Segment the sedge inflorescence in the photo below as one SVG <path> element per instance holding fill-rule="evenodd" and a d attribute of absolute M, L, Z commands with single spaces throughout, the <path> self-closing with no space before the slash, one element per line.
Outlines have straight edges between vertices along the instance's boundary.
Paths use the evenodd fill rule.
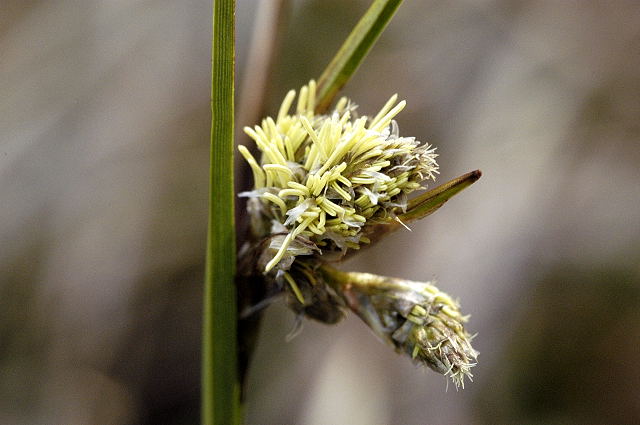
<path fill-rule="evenodd" d="M 450 377 L 457 386 L 463 386 L 465 376 L 471 378 L 470 368 L 475 364 L 477 353 L 470 345 L 471 337 L 463 327 L 466 317 L 462 315 L 456 302 L 432 284 L 360 273 L 345 273 L 332 268 L 329 264 L 379 237 L 398 224 L 389 225 L 395 220 L 403 224 L 398 215 L 406 217 L 416 210 L 414 201 L 408 202 L 407 195 L 423 187 L 425 181 L 433 180 L 438 171 L 435 149 L 410 137 L 401 137 L 395 119 L 405 106 L 394 94 L 375 116 L 357 116 L 355 104 L 346 98 L 340 99 L 330 114 L 315 113 L 316 84 L 312 81 L 300 90 L 295 107 L 296 93 L 292 90 L 285 96 L 276 118 L 267 117 L 258 125 L 243 129 L 255 142 L 260 154 L 257 160 L 244 145 L 238 149 L 253 170 L 254 190 L 240 194 L 249 198 L 247 208 L 251 222 L 252 240 L 240 254 L 252 264 L 244 274 L 258 273 L 266 284 L 276 288 L 276 293 L 288 292 L 290 307 L 300 314 L 327 323 L 335 323 L 343 317 L 345 308 L 354 312 L 382 339 L 417 362 Z"/>
<path fill-rule="evenodd" d="M 286 95 L 275 120 L 269 116 L 253 128 L 245 127 L 245 131 L 255 142 L 261 154 L 258 162 L 244 145 L 238 149 L 251 167 L 254 179 L 254 190 L 243 194 L 251 198 L 248 208 L 252 216 L 254 233 L 261 237 L 270 236 L 270 257 L 263 268 L 265 273 L 275 268 L 284 271 L 288 270 L 297 255 L 338 253 L 343 255 L 349 249 L 359 249 L 361 245 L 369 243 L 365 227 L 396 219 L 395 212 L 406 208 L 407 194 L 420 188 L 425 180 L 433 179 L 438 169 L 433 148 L 426 144 L 422 145 L 412 137 L 400 137 L 394 117 L 405 107 L 405 101 L 397 102 L 397 95 L 392 96 L 375 116 L 357 116 L 355 105 L 346 98 L 340 99 L 331 113 L 324 115 L 314 114 L 316 83 L 312 81 L 300 90 L 294 114 L 290 112 L 296 96 L 293 90 Z"/>

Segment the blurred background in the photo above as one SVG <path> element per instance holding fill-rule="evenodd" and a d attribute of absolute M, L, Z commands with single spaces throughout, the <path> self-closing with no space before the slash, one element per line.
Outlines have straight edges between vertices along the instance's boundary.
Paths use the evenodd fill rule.
<path fill-rule="evenodd" d="M 281 302 L 268 308 L 250 375 L 247 424 L 640 424 L 640 16 L 639 1 L 550 1 L 508 0 L 406 1 L 343 92 L 358 103 L 361 114 L 374 113 L 395 91 L 409 103 L 398 119 L 401 133 L 438 146 L 442 182 L 475 168 L 484 171 L 480 181 L 408 232 L 399 232 L 345 264 L 343 268 L 421 280 L 437 279 L 439 287 L 460 300 L 480 355 L 474 382 L 458 392 L 440 375 L 415 366 L 380 343 L 353 315 L 334 327 L 306 321 L 302 334 L 285 344 L 295 319 Z M 0 18 L 0 424 L 195 424 L 199 416 L 200 316 L 206 225 L 209 121 L 210 5 L 208 1 L 4 1 Z M 237 1 L 238 129 L 277 107 L 286 92 L 318 76 L 370 2 L 333 0 Z M 237 175 L 239 188 L 247 184 L 248 166 Z M 259 53 L 272 52 L 266 67 Z"/>

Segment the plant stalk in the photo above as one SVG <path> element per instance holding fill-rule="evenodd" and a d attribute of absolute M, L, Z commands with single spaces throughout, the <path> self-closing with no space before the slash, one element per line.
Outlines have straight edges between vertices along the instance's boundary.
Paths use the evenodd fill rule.
<path fill-rule="evenodd" d="M 213 7 L 211 105 L 212 120 L 211 131 L 209 212 L 204 292 L 202 354 L 202 377 L 201 424 L 206 425 L 236 425 L 241 423 L 240 387 L 238 377 L 236 288 L 234 282 L 236 256 L 235 237 L 233 169 L 234 125 L 235 0 L 214 0 Z"/>

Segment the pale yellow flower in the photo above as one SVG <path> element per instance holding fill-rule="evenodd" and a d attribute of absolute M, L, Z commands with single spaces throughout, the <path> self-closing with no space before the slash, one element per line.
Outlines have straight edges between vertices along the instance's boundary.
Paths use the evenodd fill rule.
<path fill-rule="evenodd" d="M 346 98 L 340 99 L 332 113 L 325 115 L 314 115 L 315 81 L 301 89 L 294 115 L 289 113 L 296 95 L 292 90 L 286 95 L 276 119 L 265 118 L 260 126 L 244 130 L 255 142 L 261 154 L 260 162 L 256 160 L 245 146 L 240 146 L 239 150 L 252 168 L 254 180 L 254 190 L 243 195 L 253 197 L 250 213 L 259 216 L 255 230 L 263 237 L 270 233 L 273 256 L 265 266 L 265 273 L 276 267 L 286 271 L 296 255 L 311 254 L 316 247 L 325 255 L 333 253 L 343 254 L 349 249 L 358 249 L 369 241 L 364 230 L 366 226 L 392 220 L 396 209 L 406 209 L 407 194 L 420 188 L 425 180 L 433 179 L 438 170 L 434 150 L 428 145 L 422 145 L 412 137 L 400 137 L 394 117 L 405 107 L 405 101 L 397 102 L 397 95 L 392 96 L 374 117 L 357 117 L 355 105 Z M 290 249 L 296 240 L 307 249 Z M 268 229 L 264 226 L 264 222 L 271 223 Z"/>
<path fill-rule="evenodd" d="M 255 142 L 260 155 L 257 160 L 244 145 L 238 149 L 253 170 L 254 190 L 240 194 L 249 198 L 247 208 L 251 221 L 252 241 L 243 252 L 275 292 L 288 291 L 293 311 L 327 323 L 335 323 L 343 317 L 345 308 L 351 309 L 382 339 L 414 360 L 452 378 L 456 386 L 464 386 L 464 377 L 471 378 L 477 354 L 463 325 L 467 318 L 460 313 L 458 304 L 432 284 L 359 273 L 343 273 L 327 265 L 403 224 L 399 216 L 409 221 L 421 218 L 435 211 L 452 196 L 478 179 L 480 171 L 472 172 L 409 201 L 407 195 L 421 188 L 438 173 L 435 149 L 410 137 L 401 137 L 394 119 L 406 105 L 394 94 L 374 117 L 357 116 L 355 104 L 346 98 L 339 99 L 333 111 L 325 115 L 315 115 L 315 81 L 301 89 L 293 112 L 296 93 L 292 90 L 285 97 L 276 118 L 267 117 L 261 124 L 243 129 Z"/>

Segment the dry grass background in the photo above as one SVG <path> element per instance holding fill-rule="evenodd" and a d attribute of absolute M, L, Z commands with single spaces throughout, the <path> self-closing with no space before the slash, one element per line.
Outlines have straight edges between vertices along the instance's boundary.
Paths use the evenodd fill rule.
<path fill-rule="evenodd" d="M 399 120 L 401 132 L 439 146 L 442 181 L 472 169 L 483 169 L 482 180 L 409 232 L 397 234 L 344 266 L 352 269 L 422 280 L 437 278 L 442 289 L 461 298 L 481 354 L 475 382 L 462 392 L 446 391 L 444 378 L 416 368 L 381 345 L 354 317 L 333 328 L 306 322 L 304 332 L 289 344 L 283 342 L 294 320 L 282 306 L 273 306 L 266 317 L 250 383 L 249 424 L 354 424 L 637 423 L 640 419 L 638 350 L 640 291 L 640 148 L 640 4 L 631 2 L 483 1 L 406 1 L 346 91 L 365 113 L 374 111 L 395 91 L 409 103 Z M 0 422 L 10 424 L 165 424 L 195 423 L 198 415 L 200 297 L 206 221 L 210 5 L 206 2 L 124 1 L 9 1 L 4 3 L 0 29 Z M 364 1 L 294 0 L 274 74 L 268 77 L 273 108 L 286 91 L 318 75 L 368 3 Z M 240 0 L 238 6 L 238 82 L 243 77 L 256 2 Z"/>

